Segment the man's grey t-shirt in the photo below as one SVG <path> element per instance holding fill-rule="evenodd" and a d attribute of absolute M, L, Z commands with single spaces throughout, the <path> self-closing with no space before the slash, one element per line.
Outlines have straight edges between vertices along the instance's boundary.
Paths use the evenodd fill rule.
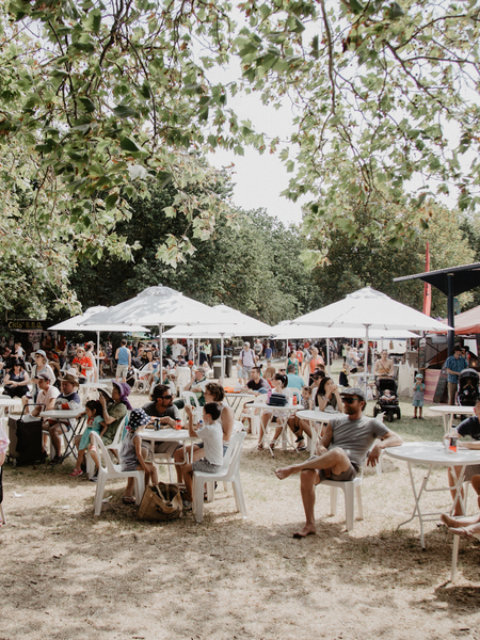
<path fill-rule="evenodd" d="M 329 423 L 333 431 L 331 446 L 339 447 L 343 449 L 351 461 L 359 467 L 363 466 L 366 455 L 374 442 L 376 438 L 381 438 L 390 432 L 383 423 L 376 419 L 363 416 L 357 420 L 350 420 L 347 416 L 343 416 L 330 418 Z"/>

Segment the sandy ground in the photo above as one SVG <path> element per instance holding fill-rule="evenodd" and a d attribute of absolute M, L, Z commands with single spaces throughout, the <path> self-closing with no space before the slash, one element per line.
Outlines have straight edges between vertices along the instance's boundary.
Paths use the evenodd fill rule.
<path fill-rule="evenodd" d="M 291 533 L 304 521 L 296 476 L 279 482 L 273 474 L 274 468 L 299 458 L 301 454 L 278 452 L 274 461 L 267 452 L 256 452 L 254 436 L 247 436 L 242 463 L 242 478 L 249 517 L 244 521 L 235 511 L 234 497 L 220 486 L 214 502 L 205 506 L 205 519 L 201 525 L 195 524 L 191 515 L 165 525 L 137 521 L 134 508 L 121 504 L 122 483 L 110 483 L 106 495 L 112 496 L 99 519 L 93 517 L 94 484 L 67 476 L 73 464 L 67 461 L 61 468 L 5 468 L 5 511 L 8 525 L 0 529 L 1 574 L 0 578 L 1 610 L 0 640 L 46 638 L 59 639 L 258 639 L 323 638 L 334 640 L 381 638 L 480 638 L 480 585 L 479 578 L 480 544 L 462 542 L 460 556 L 461 571 L 455 583 L 450 584 L 451 536 L 434 522 L 427 524 L 426 551 L 420 549 L 417 525 L 412 523 L 397 531 L 396 526 L 408 517 L 414 503 L 405 464 L 385 457 L 382 474 L 368 472 L 362 486 L 365 520 L 356 522 L 352 534 L 345 533 L 342 496 L 337 516 L 329 517 L 329 489 L 317 489 L 318 534 L 301 541 L 292 540 Z M 449 504 L 445 493 L 429 496 L 430 505 L 442 510 Z M 402 423 L 393 424 L 401 432 Z"/>

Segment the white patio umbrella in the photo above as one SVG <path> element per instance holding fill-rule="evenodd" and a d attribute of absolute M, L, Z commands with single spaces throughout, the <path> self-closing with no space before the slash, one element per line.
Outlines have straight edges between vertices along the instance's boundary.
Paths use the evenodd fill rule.
<path fill-rule="evenodd" d="M 341 300 L 299 317 L 291 321 L 295 324 L 317 325 L 325 327 L 333 327 L 337 330 L 341 328 L 363 327 L 365 339 L 365 364 L 367 363 L 368 345 L 371 330 L 401 330 L 424 331 L 446 329 L 444 324 L 369 287 L 365 287 L 350 294 Z"/>
<path fill-rule="evenodd" d="M 141 324 L 147 326 L 158 326 L 159 332 L 160 362 L 160 375 L 163 376 L 162 356 L 163 350 L 163 341 L 162 334 L 164 325 L 174 325 L 182 322 L 187 324 L 214 323 L 211 307 L 190 298 L 175 290 L 165 286 L 154 286 L 146 289 L 132 298 L 116 305 L 87 319 L 86 324 L 105 323 L 112 323 Z"/>
<path fill-rule="evenodd" d="M 327 341 L 327 365 L 329 371 L 330 369 L 330 358 L 328 344 L 331 338 L 365 338 L 365 328 L 360 325 L 356 327 L 333 327 L 314 325 L 296 324 L 295 321 L 290 322 L 284 321 L 272 327 L 272 335 L 274 339 L 284 339 L 288 342 L 291 339 L 303 338 L 314 339 L 325 338 Z M 399 329 L 390 330 L 386 329 L 372 329 L 369 333 L 369 338 L 373 340 L 392 339 L 398 339 L 402 340 L 415 338 L 419 337 L 418 334 L 405 330 Z"/>
<path fill-rule="evenodd" d="M 267 336 L 272 334 L 272 327 L 250 316 L 223 304 L 212 306 L 212 316 L 215 320 L 215 324 L 204 324 L 200 323 L 191 325 L 184 324 L 175 326 L 164 333 L 164 337 L 217 338 L 221 338 L 221 376 L 223 381 L 224 375 L 224 340 L 226 337 L 241 336 Z"/>
<path fill-rule="evenodd" d="M 147 328 L 141 325 L 113 324 L 93 324 L 86 326 L 84 323 L 94 315 L 108 310 L 108 307 L 102 305 L 88 308 L 85 312 L 49 327 L 49 330 L 62 331 L 89 331 L 97 333 L 97 368 L 99 371 L 100 332 L 122 333 L 133 332 L 148 332 Z"/>

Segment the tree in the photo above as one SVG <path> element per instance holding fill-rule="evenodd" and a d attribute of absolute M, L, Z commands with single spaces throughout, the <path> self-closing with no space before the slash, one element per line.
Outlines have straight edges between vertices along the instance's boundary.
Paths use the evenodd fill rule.
<path fill-rule="evenodd" d="M 384 198 L 381 190 L 367 196 L 360 187 L 356 192 L 356 198 L 338 189 L 335 196 L 336 211 L 343 213 L 336 230 L 332 232 L 323 217 L 320 225 L 317 216 L 307 216 L 304 225 L 304 232 L 308 238 L 309 247 L 303 254 L 306 262 L 312 269 L 312 276 L 323 296 L 323 303 L 330 303 L 363 286 L 371 286 L 415 308 L 422 308 L 423 285 L 421 281 L 394 283 L 393 277 L 423 272 L 425 268 L 426 241 L 429 241 L 432 270 L 467 263 L 474 259 L 474 252 L 466 245 L 462 228 L 466 216 L 460 213 L 426 200 L 420 208 L 392 205 L 388 197 L 388 188 Z M 369 231 L 380 220 L 388 235 L 390 225 L 400 229 L 399 236 L 392 237 L 388 243 Z M 446 296 L 434 290 L 433 296 L 432 315 L 446 316 Z M 471 292 L 460 296 L 461 303 L 468 304 L 472 296 Z M 356 229 L 355 238 L 349 231 Z M 418 228 L 424 226 L 423 232 L 419 233 Z"/>

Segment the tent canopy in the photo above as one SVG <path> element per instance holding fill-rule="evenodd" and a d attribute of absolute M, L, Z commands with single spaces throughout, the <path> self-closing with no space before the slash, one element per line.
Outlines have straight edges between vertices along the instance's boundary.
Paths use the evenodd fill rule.
<path fill-rule="evenodd" d="M 365 336 L 365 327 L 361 325 L 357 327 L 342 327 L 338 328 L 315 325 L 303 325 L 286 322 L 282 322 L 272 328 L 272 335 L 274 339 L 321 338 L 359 338 L 363 339 Z M 369 333 L 370 340 L 393 339 L 406 339 L 417 338 L 418 334 L 402 329 L 391 330 L 381 329 L 372 329 Z"/>
<path fill-rule="evenodd" d="M 432 285 L 439 289 L 447 296 L 449 292 L 449 285 L 451 288 L 451 293 L 456 296 L 475 287 L 480 286 L 480 262 L 458 266 L 406 276 L 395 278 L 394 281 L 399 282 L 415 279 L 419 279 Z M 451 284 L 448 283 L 451 278 Z"/>
<path fill-rule="evenodd" d="M 480 305 L 471 309 L 456 315 L 454 320 L 455 334 L 459 335 L 480 334 Z M 446 330 L 444 327 L 443 334 Z"/>

